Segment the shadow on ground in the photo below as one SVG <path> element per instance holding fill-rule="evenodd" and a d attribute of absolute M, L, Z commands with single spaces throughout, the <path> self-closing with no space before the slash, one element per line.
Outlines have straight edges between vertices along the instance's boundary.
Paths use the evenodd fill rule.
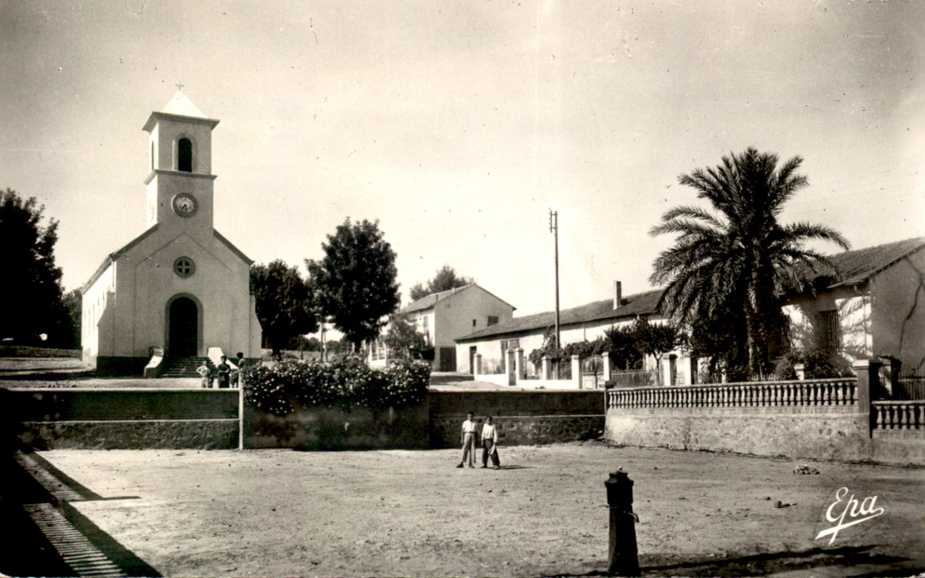
<path fill-rule="evenodd" d="M 822 575 L 863 577 L 870 576 L 909 576 L 924 571 L 925 567 L 910 565 L 910 558 L 875 552 L 876 545 L 850 546 L 829 549 L 819 548 L 796 552 L 792 551 L 664 563 L 658 555 L 640 557 L 642 576 L 759 576 L 803 570 L 825 570 Z M 605 567 L 598 570 L 581 573 L 552 575 L 557 577 L 576 576 L 608 576 Z"/>
<path fill-rule="evenodd" d="M 40 484 L 8 454 L 1 457 L 3 474 L 0 484 L 0 517 L 3 521 L 5 538 L 0 543 L 0 573 L 11 576 L 68 576 L 76 574 L 54 543 L 56 538 L 43 533 L 27 511 L 28 506 L 43 504 L 57 510 L 71 528 L 60 528 L 60 534 L 72 537 L 76 531 L 87 540 L 82 552 L 71 545 L 67 551 L 72 558 L 95 557 L 99 551 L 117 568 L 119 576 L 160 576 L 160 573 L 98 527 L 66 501 L 60 501 Z M 66 476 L 37 455 L 36 461 L 81 496 L 81 501 L 105 499 Z"/>

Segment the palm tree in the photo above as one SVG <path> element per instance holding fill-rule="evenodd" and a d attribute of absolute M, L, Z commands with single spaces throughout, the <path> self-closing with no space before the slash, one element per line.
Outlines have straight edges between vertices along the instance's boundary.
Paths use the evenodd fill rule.
<path fill-rule="evenodd" d="M 726 328 L 732 335 L 745 336 L 746 343 L 735 343 L 745 355 L 733 356 L 748 360 L 748 373 L 753 377 L 762 377 L 770 368 L 769 348 L 782 327 L 781 305 L 786 291 L 804 288 L 808 271 L 832 271 L 831 263 L 821 254 L 804 246 L 810 240 L 830 241 L 847 250 L 849 244 L 842 235 L 829 227 L 805 222 L 782 225 L 777 221 L 785 203 L 808 184 L 807 177 L 797 174 L 803 158 L 793 157 L 778 168 L 778 156 L 748 148 L 745 152 L 722 157 L 722 164 L 713 168 L 699 169 L 679 177 L 680 184 L 692 187 L 711 204 L 710 210 L 695 206 L 679 206 L 665 212 L 661 223 L 650 230 L 651 235 L 677 234 L 674 246 L 658 255 L 650 281 L 657 285 L 666 285 L 661 304 L 678 321 L 691 325 L 695 321 L 713 328 Z"/>

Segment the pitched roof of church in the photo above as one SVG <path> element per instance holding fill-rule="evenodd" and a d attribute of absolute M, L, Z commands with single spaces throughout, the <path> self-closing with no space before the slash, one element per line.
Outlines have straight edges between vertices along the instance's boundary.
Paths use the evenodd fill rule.
<path fill-rule="evenodd" d="M 88 281 L 81 287 L 81 293 L 85 293 L 111 264 L 120 256 L 152 234 L 158 229 L 159 225 L 157 223 L 129 242 L 118 250 L 107 255 Z"/>
<path fill-rule="evenodd" d="M 207 118 L 206 116 L 182 91 L 178 90 L 160 112 L 190 117 Z"/>
<path fill-rule="evenodd" d="M 237 256 L 247 263 L 248 265 L 252 265 L 255 262 L 251 259 L 239 249 L 228 239 L 217 231 L 218 230 L 213 229 L 213 233 L 215 237 Z"/>
<path fill-rule="evenodd" d="M 150 130 L 157 118 L 164 117 L 180 117 L 187 120 L 194 119 L 209 124 L 213 127 L 219 123 L 219 121 L 208 117 L 179 89 L 163 108 L 159 111 L 152 112 L 145 124 L 143 130 Z"/>
<path fill-rule="evenodd" d="M 123 254 L 155 232 L 159 227 L 158 223 L 154 225 L 116 251 L 106 256 L 101 264 L 86 283 L 80 289 L 81 293 L 85 293 L 111 264 Z M 214 229 L 213 232 L 214 237 L 228 248 L 233 253 L 244 261 L 249 265 L 255 262 L 234 245 L 231 241 Z"/>

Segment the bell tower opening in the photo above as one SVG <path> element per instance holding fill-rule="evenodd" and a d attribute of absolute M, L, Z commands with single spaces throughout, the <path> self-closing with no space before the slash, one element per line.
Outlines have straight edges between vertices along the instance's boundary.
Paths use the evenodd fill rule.
<path fill-rule="evenodd" d="M 177 145 L 178 156 L 177 159 L 177 170 L 181 172 L 192 172 L 193 168 L 193 158 L 192 143 L 190 139 L 186 138 L 180 138 Z"/>

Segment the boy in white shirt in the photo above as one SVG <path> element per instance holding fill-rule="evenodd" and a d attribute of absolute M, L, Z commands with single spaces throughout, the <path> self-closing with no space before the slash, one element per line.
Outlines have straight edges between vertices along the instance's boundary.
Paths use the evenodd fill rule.
<path fill-rule="evenodd" d="M 497 449 L 498 434 L 496 426 L 493 423 L 492 416 L 487 416 L 486 421 L 481 430 L 482 450 L 482 468 L 487 468 L 488 459 L 490 456 L 494 469 L 500 469 L 500 460 Z"/>
<path fill-rule="evenodd" d="M 467 460 L 469 467 L 474 468 L 475 464 L 474 451 L 475 453 L 475 434 L 477 425 L 473 418 L 472 412 L 467 412 L 467 419 L 463 422 L 461 430 L 462 438 L 462 459 L 456 468 L 463 468 Z"/>

